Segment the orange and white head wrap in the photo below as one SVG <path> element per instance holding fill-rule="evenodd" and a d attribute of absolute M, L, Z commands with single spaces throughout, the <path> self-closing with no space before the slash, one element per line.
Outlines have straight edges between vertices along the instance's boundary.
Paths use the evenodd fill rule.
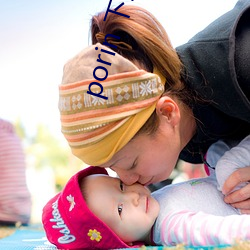
<path fill-rule="evenodd" d="M 147 72 L 139 69 L 131 62 L 117 53 L 114 56 L 107 53 L 102 53 L 100 58 L 104 61 L 112 63 L 105 66 L 108 71 L 108 77 L 100 83 L 103 87 L 102 95 L 109 98 L 106 100 L 87 93 L 89 89 L 89 84 L 96 81 L 93 76 L 93 71 L 97 66 L 104 65 L 97 61 L 101 49 L 112 52 L 109 48 L 98 43 L 83 50 L 65 65 L 62 83 L 59 87 L 60 98 L 59 99 L 59 107 L 61 118 L 62 132 L 70 145 L 73 154 L 87 164 L 96 166 L 104 163 L 111 159 L 115 153 L 128 143 L 145 123 L 151 115 L 155 109 L 156 103 L 164 91 L 164 86 L 165 80 L 157 74 Z M 90 91 L 100 93 L 100 87 L 92 85 Z M 104 76 L 97 74 L 100 78 Z"/>

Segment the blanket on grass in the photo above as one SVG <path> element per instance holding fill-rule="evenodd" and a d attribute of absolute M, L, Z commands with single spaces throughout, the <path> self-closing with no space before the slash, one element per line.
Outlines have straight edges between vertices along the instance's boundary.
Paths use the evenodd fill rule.
<path fill-rule="evenodd" d="M 28 226 L 22 227 L 14 229 L 14 233 L 4 238 L 0 239 L 0 249 L 7 250 L 56 250 L 57 248 L 53 245 L 49 243 L 46 237 L 41 225 L 32 225 Z M 174 247 L 150 246 L 138 248 L 134 248 L 134 250 L 191 250 L 210 250 L 233 249 L 239 249 L 241 250 L 250 249 L 250 243 L 245 248 L 244 246 L 239 248 L 236 245 L 236 248 L 228 246 L 206 247 L 190 247 L 178 246 Z"/>

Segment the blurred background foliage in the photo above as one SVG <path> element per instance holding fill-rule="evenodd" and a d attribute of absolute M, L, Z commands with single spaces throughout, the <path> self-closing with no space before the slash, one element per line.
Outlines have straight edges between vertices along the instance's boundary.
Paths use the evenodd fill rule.
<path fill-rule="evenodd" d="M 36 170 L 41 170 L 50 167 L 53 171 L 55 179 L 55 185 L 56 191 L 60 191 L 70 177 L 75 173 L 86 166 L 86 165 L 72 154 L 70 149 L 66 141 L 63 136 L 60 139 L 54 136 L 46 126 L 42 124 L 37 125 L 35 134 L 31 135 L 24 130 L 26 129 L 19 118 L 14 124 L 17 133 L 23 142 L 24 148 L 26 154 L 27 168 L 33 168 Z"/>

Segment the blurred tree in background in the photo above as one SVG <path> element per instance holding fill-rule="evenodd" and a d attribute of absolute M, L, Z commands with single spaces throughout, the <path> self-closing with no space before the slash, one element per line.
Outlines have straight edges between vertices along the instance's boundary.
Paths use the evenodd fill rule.
<path fill-rule="evenodd" d="M 32 168 L 39 169 L 46 168 L 50 167 L 53 171 L 55 176 L 56 187 L 57 191 L 60 191 L 70 177 L 75 173 L 86 166 L 77 158 L 72 154 L 66 140 L 60 140 L 53 135 L 45 125 L 41 124 L 37 126 L 35 135 L 28 135 L 25 130 L 25 128 L 19 119 L 14 123 L 16 130 L 17 134 L 19 135 L 23 142 L 25 153 L 26 151 L 27 166 Z"/>

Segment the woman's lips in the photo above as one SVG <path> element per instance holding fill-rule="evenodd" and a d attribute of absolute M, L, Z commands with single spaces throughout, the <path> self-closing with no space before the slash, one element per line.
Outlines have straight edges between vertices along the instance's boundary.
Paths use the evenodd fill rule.
<path fill-rule="evenodd" d="M 145 186 L 147 186 L 151 184 L 153 179 L 153 176 L 149 181 L 143 184 Z"/>

